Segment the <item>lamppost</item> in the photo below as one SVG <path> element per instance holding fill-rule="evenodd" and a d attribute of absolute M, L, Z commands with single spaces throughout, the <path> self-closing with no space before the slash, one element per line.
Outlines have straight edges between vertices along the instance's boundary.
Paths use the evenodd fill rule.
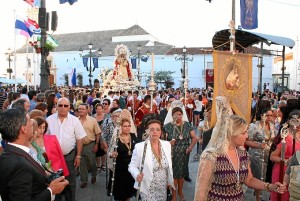
<path fill-rule="evenodd" d="M 141 60 L 146 62 L 150 56 L 150 52 L 149 49 L 146 53 L 146 56 L 142 56 L 141 51 L 141 46 L 142 45 L 138 44 L 137 49 L 138 50 L 137 55 L 131 56 L 129 57 L 132 58 L 137 58 L 138 62 L 137 69 L 137 74 L 138 72 L 137 77 L 138 80 L 141 84 L 141 80 L 142 78 L 140 70 L 141 70 L 140 66 L 140 62 Z M 132 52 L 133 51 L 130 51 L 130 55 Z"/>
<path fill-rule="evenodd" d="M 8 66 L 7 72 L 9 75 L 9 79 L 11 79 L 11 73 L 13 72 L 11 68 L 11 63 L 14 59 L 14 54 L 10 48 L 9 47 L 6 53 L 5 51 L 6 58 L 9 63 L 9 68 Z"/>
<path fill-rule="evenodd" d="M 188 61 L 193 61 L 194 57 L 194 56 L 193 54 L 191 58 L 190 59 L 187 55 L 187 48 L 184 46 L 182 50 L 182 56 L 178 57 L 180 56 L 175 56 L 175 60 L 178 61 L 180 60 L 182 63 L 183 64 L 182 67 L 181 71 L 182 75 L 182 79 L 183 81 L 182 86 L 187 86 L 187 82 L 185 85 L 185 81 L 186 83 L 188 79 L 185 79 L 188 77 L 188 73 L 186 72 L 188 72 L 187 65 L 186 65 Z"/>
<path fill-rule="evenodd" d="M 92 72 L 94 72 L 95 68 L 98 68 L 98 64 L 99 63 L 95 64 L 98 60 L 99 56 L 100 58 L 102 54 L 102 50 L 100 47 L 98 50 L 98 54 L 96 54 L 92 53 L 93 44 L 90 42 L 88 45 L 89 50 L 89 54 L 82 56 L 83 53 L 83 51 L 81 47 L 80 48 L 80 57 L 81 55 L 83 59 L 83 61 L 84 65 L 89 73 L 89 84 L 91 89 L 92 87 L 92 76 L 93 78 Z M 88 69 L 87 63 L 88 61 L 88 57 L 90 62 L 89 67 Z M 92 70 L 92 58 L 94 62 L 94 67 Z"/>

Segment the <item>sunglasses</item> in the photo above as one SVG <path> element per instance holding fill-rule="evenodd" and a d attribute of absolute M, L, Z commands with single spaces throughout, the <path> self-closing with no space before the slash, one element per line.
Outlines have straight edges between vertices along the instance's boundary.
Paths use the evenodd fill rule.
<path fill-rule="evenodd" d="M 108 103 L 103 103 L 103 105 L 108 105 Z"/>
<path fill-rule="evenodd" d="M 65 108 L 69 107 L 69 105 L 59 104 L 58 103 L 58 107 L 65 107 Z"/>

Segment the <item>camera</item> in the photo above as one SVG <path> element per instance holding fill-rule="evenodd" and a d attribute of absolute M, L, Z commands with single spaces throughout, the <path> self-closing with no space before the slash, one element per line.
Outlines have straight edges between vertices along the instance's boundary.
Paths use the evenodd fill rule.
<path fill-rule="evenodd" d="M 53 180 L 54 180 L 62 176 L 63 176 L 63 169 L 59 169 L 58 171 L 54 172 L 50 172 L 50 175 L 46 177 L 46 180 L 49 185 Z"/>

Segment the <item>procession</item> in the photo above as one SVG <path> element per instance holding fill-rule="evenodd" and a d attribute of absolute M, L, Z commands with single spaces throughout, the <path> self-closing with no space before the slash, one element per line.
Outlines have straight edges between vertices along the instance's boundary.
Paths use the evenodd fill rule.
<path fill-rule="evenodd" d="M 24 44 L 5 53 L 9 66 L 0 79 L 0 201 L 20 201 L 24 200 L 49 201 L 134 201 L 279 201 L 300 200 L 300 99 L 298 41 L 284 36 L 249 31 L 257 28 L 258 1 L 240 0 L 240 27 L 236 27 L 235 0 L 230 1 L 232 12 L 229 28 L 216 31 L 212 37 L 212 45 L 208 47 L 177 47 L 161 42 L 137 24 L 126 29 L 60 34 L 53 34 L 58 27 L 57 11 L 47 13 L 45 0 L 20 0 L 27 8 L 27 18 L 16 17 L 14 23 L 15 34 L 26 39 Z M 82 0 L 56 0 L 61 4 L 76 8 Z M 203 4 L 210 5 L 218 2 L 205 0 Z M 284 6 L 297 6 L 292 3 Z M 200 70 L 198 61 L 202 62 Z M 273 50 L 274 46 L 280 50 Z"/>

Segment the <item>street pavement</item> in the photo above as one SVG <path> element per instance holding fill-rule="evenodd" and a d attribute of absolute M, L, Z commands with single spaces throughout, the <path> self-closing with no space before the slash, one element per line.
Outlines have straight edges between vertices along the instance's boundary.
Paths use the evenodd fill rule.
<path fill-rule="evenodd" d="M 80 189 L 80 179 L 78 175 L 77 179 L 76 200 L 77 201 L 109 201 L 112 199 L 111 198 L 107 196 L 105 186 L 105 171 L 101 171 L 97 176 L 97 181 L 95 184 L 91 184 L 90 181 L 91 178 L 89 174 L 89 182 L 86 188 L 82 189 L 81 187 Z M 197 174 L 198 166 L 199 162 L 194 162 L 193 159 L 194 154 L 195 156 L 196 150 L 196 146 L 195 146 L 192 153 L 191 152 L 189 167 L 190 177 L 192 180 L 192 182 L 185 182 L 183 191 L 186 201 L 193 201 L 194 194 L 195 182 Z M 248 189 L 245 194 L 245 201 L 255 201 L 255 198 L 253 194 L 253 190 L 252 189 Z M 268 193 L 264 193 L 264 200 L 269 200 L 268 197 Z M 131 201 L 135 200 L 136 199 L 132 198 Z"/>

